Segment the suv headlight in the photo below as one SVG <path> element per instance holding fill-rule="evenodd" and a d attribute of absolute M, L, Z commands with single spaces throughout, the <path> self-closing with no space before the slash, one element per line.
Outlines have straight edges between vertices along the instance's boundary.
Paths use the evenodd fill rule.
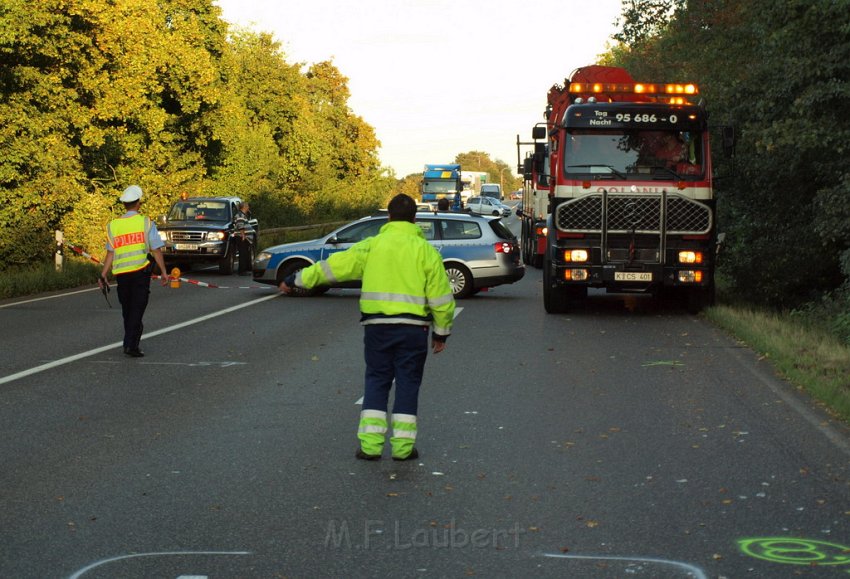
<path fill-rule="evenodd" d="M 207 241 L 221 241 L 225 239 L 226 235 L 223 231 L 216 231 L 207 233 Z"/>
<path fill-rule="evenodd" d="M 164 242 L 168 240 L 167 237 L 167 232 L 163 231 L 158 231 L 159 236 L 162 242 L 163 241 Z"/>

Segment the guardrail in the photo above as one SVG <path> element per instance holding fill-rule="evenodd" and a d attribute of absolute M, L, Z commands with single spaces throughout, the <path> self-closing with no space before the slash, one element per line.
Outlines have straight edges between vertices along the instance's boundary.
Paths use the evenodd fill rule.
<path fill-rule="evenodd" d="M 264 233 L 273 234 L 291 232 L 315 229 L 334 228 L 349 222 L 350 220 L 346 221 L 341 221 L 318 224 L 295 226 L 272 228 L 268 228 L 266 229 L 260 228 L 260 233 Z"/>
<path fill-rule="evenodd" d="M 310 237 L 298 234 L 309 231 L 316 231 L 316 236 L 320 236 L 350 221 L 351 220 L 317 224 L 272 228 L 265 229 L 261 227 L 259 228 L 260 244 L 265 246 L 293 241 L 301 241 Z M 289 240 L 290 234 L 299 239 Z"/>

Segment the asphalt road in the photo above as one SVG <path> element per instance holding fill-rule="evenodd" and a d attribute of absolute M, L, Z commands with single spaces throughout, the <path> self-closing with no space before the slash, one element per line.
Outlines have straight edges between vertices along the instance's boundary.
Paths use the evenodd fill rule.
<path fill-rule="evenodd" d="M 355 461 L 356 430 L 364 369 L 356 290 L 334 291 L 315 299 L 286 298 L 241 278 L 194 271 L 188 276 L 229 289 L 155 287 L 145 320 L 144 359 L 128 359 L 120 352 L 120 311 L 113 291 L 111 310 L 96 289 L 43 299 L 0 303 L 0 500 L 0 578 L 545 577 L 850 577 L 849 432 L 791 387 L 775 378 L 766 362 L 696 317 L 610 296 L 594 295 L 585 310 L 552 317 L 543 311 L 540 272 L 531 268 L 524 279 L 463 301 L 446 351 L 429 359 L 420 404 L 419 461 Z"/>

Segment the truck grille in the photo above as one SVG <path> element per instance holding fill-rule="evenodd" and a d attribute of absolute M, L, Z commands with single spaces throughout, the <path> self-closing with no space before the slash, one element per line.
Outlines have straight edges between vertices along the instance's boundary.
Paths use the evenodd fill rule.
<path fill-rule="evenodd" d="M 659 233 L 662 229 L 662 196 L 622 196 L 608 195 L 607 200 L 607 228 L 609 233 L 629 233 L 634 227 L 635 233 Z M 593 194 L 561 203 L 556 210 L 555 223 L 560 231 L 591 233 L 603 230 L 603 195 Z M 704 234 L 710 232 L 712 225 L 712 213 L 706 205 L 678 195 L 667 195 L 666 230 L 668 234 Z"/>
<path fill-rule="evenodd" d="M 197 231 L 170 231 L 168 234 L 170 240 L 174 242 L 195 242 L 195 243 L 204 241 L 205 237 L 205 232 Z"/>

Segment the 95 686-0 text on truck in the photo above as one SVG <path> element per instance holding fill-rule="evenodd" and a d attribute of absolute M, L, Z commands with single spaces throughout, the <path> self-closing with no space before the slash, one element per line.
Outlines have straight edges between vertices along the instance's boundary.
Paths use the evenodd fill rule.
<path fill-rule="evenodd" d="M 562 313 L 587 296 L 588 288 L 603 288 L 610 292 L 645 292 L 664 298 L 679 294 L 693 313 L 714 302 L 715 257 L 718 239 L 707 111 L 695 84 L 636 83 L 624 68 L 591 66 L 576 70 L 563 86 L 557 84 L 549 90 L 545 125 L 533 128 L 533 139 L 545 139 L 546 158 L 549 201 L 545 252 L 543 262 L 544 307 L 548 313 Z M 734 143 L 734 132 L 726 130 L 723 141 L 730 154 Z"/>

